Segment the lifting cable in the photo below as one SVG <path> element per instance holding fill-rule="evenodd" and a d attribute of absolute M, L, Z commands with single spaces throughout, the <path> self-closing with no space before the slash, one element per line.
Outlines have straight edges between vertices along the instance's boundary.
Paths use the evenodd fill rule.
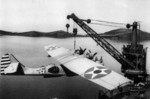
<path fill-rule="evenodd" d="M 121 23 L 108 21 L 98 20 L 91 19 L 91 21 L 95 21 L 103 23 L 113 24 L 122 25 L 126 25 L 128 23 Z"/>
<path fill-rule="evenodd" d="M 94 22 L 90 23 L 91 24 L 98 25 L 107 26 L 116 27 L 125 28 L 125 26 L 114 25 L 110 25 L 98 23 L 92 23 Z"/>
<path fill-rule="evenodd" d="M 73 24 L 73 29 L 74 41 L 74 52 L 76 49 L 76 41 L 77 29 L 77 25 L 74 21 Z"/>
<path fill-rule="evenodd" d="M 89 20 L 94 21 L 89 24 L 99 25 L 106 26 L 116 27 L 125 28 L 126 27 L 126 23 L 119 23 L 115 22 L 107 21 L 100 20 L 91 19 Z"/>

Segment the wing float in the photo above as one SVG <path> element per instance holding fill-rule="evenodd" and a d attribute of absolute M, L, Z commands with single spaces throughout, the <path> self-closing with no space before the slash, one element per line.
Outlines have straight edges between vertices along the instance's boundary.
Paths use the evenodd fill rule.
<path fill-rule="evenodd" d="M 54 64 L 50 64 L 46 66 L 42 66 L 37 68 L 32 68 L 26 67 L 17 60 L 14 56 L 15 55 L 10 54 L 12 55 L 8 54 L 6 54 L 2 56 L 1 61 L 1 66 L 0 71 L 1 75 L 20 75 L 33 76 L 37 76 L 52 77 L 57 77 L 64 76 L 65 74 L 61 67 L 59 66 L 55 66 Z"/>
<path fill-rule="evenodd" d="M 62 47 L 59 47 L 53 44 L 54 45 L 51 45 L 45 46 L 45 49 L 50 56 L 54 58 L 61 63 L 62 68 L 63 68 L 66 73 L 66 75 L 71 75 L 67 73 L 74 73 L 81 76 L 82 77 L 90 81 L 99 85 L 101 90 L 103 90 L 105 92 L 109 91 L 110 92 L 114 91 L 117 88 L 122 85 L 122 87 L 126 86 L 131 83 L 131 80 L 119 74 L 108 68 L 107 67 L 95 62 L 84 57 L 71 52 L 70 50 Z M 69 71 L 71 72 L 66 72 Z"/>

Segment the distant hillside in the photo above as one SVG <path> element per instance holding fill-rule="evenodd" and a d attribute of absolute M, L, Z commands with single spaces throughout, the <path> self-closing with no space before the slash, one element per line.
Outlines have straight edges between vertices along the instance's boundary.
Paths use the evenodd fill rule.
<path fill-rule="evenodd" d="M 13 36 L 21 36 L 36 37 L 47 37 L 62 38 L 73 37 L 74 36 L 73 33 L 69 33 L 62 30 L 50 32 L 40 32 L 36 31 L 22 32 L 18 33 L 20 32 L 11 32 L 0 30 L 0 36 L 8 35 Z M 77 37 L 81 37 L 84 35 L 77 35 Z"/>
<path fill-rule="evenodd" d="M 0 30 L 0 36 L 10 35 L 11 36 L 21 36 L 36 37 L 50 37 L 59 38 L 63 38 L 74 37 L 73 33 L 69 33 L 65 31 L 62 30 L 50 32 L 40 32 L 36 31 L 22 32 L 11 32 Z M 116 40 L 128 41 L 131 40 L 132 33 L 131 35 L 132 30 L 131 29 L 127 29 L 121 28 L 120 29 L 112 30 L 99 35 L 105 38 Z M 148 33 L 144 31 L 140 31 L 140 40 L 142 41 L 146 40 L 150 40 L 150 33 Z M 88 37 L 88 35 L 77 35 L 77 37 Z"/>
<path fill-rule="evenodd" d="M 121 28 L 122 29 L 118 29 L 106 32 L 102 34 L 99 34 L 102 36 L 106 38 L 108 38 L 118 40 L 128 41 L 131 40 L 132 34 L 131 35 L 132 31 L 131 29 L 127 29 Z M 144 31 L 140 31 L 140 35 L 139 33 L 140 36 L 139 37 L 141 41 L 148 40 L 150 40 L 150 33 L 148 33 Z"/>

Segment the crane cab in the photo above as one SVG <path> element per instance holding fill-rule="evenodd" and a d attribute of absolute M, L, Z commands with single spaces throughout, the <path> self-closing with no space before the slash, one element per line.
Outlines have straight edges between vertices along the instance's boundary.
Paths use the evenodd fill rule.
<path fill-rule="evenodd" d="M 122 64 L 122 68 L 121 69 L 122 71 L 125 75 L 126 76 L 131 79 L 135 81 L 140 82 L 142 81 L 143 83 L 145 80 L 146 68 L 145 64 L 146 66 L 146 51 L 147 50 L 143 49 L 143 45 L 138 44 L 136 48 L 132 47 L 132 45 L 128 45 L 123 47 L 123 52 L 122 52 L 124 56 L 127 59 L 133 63 L 135 67 L 133 68 L 132 68 L 128 66 L 124 66 L 126 65 Z"/>
<path fill-rule="evenodd" d="M 126 75 L 125 76 L 135 81 L 136 82 L 144 82 L 146 79 L 145 75 L 146 77 L 146 49 L 143 48 L 143 45 L 139 44 L 138 39 L 140 35 L 139 34 L 137 27 L 138 27 L 138 23 L 136 22 L 134 22 L 132 26 L 133 27 L 132 30 L 131 44 L 127 45 L 128 46 L 123 46 L 123 50 L 122 53 L 125 58 L 129 61 L 133 63 L 134 67 L 132 69 L 131 67 L 126 65 L 127 64 L 122 64 L 122 69 L 121 67 L 122 72 Z"/>

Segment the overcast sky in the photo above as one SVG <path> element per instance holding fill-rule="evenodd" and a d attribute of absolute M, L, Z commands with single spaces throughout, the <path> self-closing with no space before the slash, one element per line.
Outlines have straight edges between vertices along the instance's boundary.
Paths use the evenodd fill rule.
<path fill-rule="evenodd" d="M 127 23 L 131 23 L 134 21 L 141 21 L 141 29 L 145 31 L 150 32 L 150 0 L 0 0 L 0 29 L 4 30 L 21 32 L 19 31 L 29 31 L 34 30 L 47 32 L 51 31 L 60 30 L 66 30 L 65 26 L 68 21 L 66 20 L 66 16 L 69 14 L 74 13 L 80 18 L 82 18 L 87 19 L 87 18 L 103 20 L 116 22 Z M 95 26 L 97 27 L 92 27 L 94 28 L 99 32 L 104 32 L 115 28 L 103 26 L 98 26 L 100 27 Z M 71 21 L 69 25 L 73 25 Z M 72 29 L 69 30 L 72 31 Z"/>

